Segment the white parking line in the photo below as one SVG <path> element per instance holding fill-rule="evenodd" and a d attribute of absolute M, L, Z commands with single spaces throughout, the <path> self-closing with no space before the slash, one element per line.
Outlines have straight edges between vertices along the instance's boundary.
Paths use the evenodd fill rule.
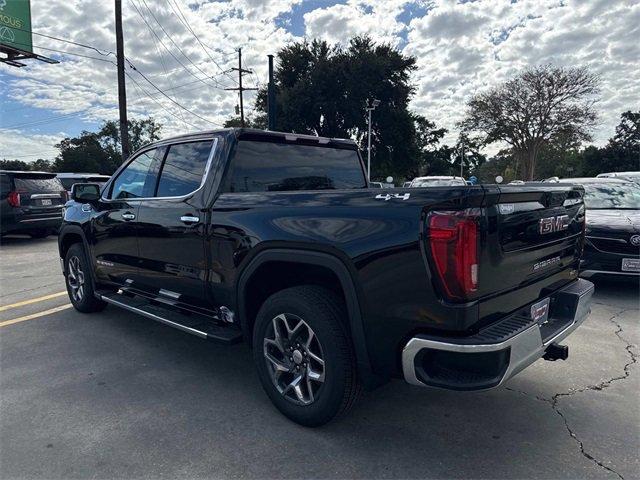
<path fill-rule="evenodd" d="M 43 311 L 20 317 L 0 322 L 0 328 L 8 326 L 13 324 L 30 320 L 58 312 L 72 307 L 71 303 L 56 307 Z"/>
<path fill-rule="evenodd" d="M 27 300 L 22 301 L 4 306 L 0 306 L 0 312 L 15 308 L 22 306 L 31 304 L 51 299 L 66 295 L 67 295 L 67 291 L 62 291 L 64 292 L 59 292 Z"/>

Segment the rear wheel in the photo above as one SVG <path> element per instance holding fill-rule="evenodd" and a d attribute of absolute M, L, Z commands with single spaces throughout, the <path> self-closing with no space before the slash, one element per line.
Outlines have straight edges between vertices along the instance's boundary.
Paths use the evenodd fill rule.
<path fill-rule="evenodd" d="M 307 426 L 319 426 L 346 412 L 355 402 L 361 390 L 357 376 L 355 358 L 345 323 L 347 313 L 342 300 L 329 290 L 314 286 L 299 286 L 280 291 L 268 298 L 258 313 L 253 335 L 254 359 L 263 387 L 275 406 L 286 416 L 295 422 Z"/>
<path fill-rule="evenodd" d="M 95 297 L 92 283 L 89 276 L 90 272 L 89 267 L 82 244 L 76 243 L 71 246 L 67 252 L 65 259 L 65 275 L 67 290 L 70 300 L 75 309 L 84 313 L 89 313 L 99 311 L 105 308 L 106 303 L 100 300 Z"/>

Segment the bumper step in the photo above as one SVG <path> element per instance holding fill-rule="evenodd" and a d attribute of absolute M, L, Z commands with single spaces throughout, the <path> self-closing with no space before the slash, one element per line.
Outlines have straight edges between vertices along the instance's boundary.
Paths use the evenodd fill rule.
<path fill-rule="evenodd" d="M 217 325 L 210 317 L 197 314 L 184 314 L 157 304 L 145 298 L 139 297 L 131 297 L 117 293 L 101 293 L 97 296 L 104 301 L 180 330 L 206 339 L 226 344 L 239 343 L 242 339 L 242 333 L 234 327 Z"/>

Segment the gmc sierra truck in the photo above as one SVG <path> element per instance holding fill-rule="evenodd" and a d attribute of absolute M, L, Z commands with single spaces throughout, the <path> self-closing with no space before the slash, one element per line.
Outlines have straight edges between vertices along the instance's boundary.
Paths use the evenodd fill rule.
<path fill-rule="evenodd" d="M 264 390 L 278 409 L 293 421 L 309 426 L 321 425 L 351 408 L 363 388 L 371 389 L 396 376 L 414 385 L 472 392 L 497 387 L 538 359 L 566 359 L 568 348 L 558 344 L 589 315 L 593 284 L 578 277 L 585 218 L 582 187 L 565 184 L 488 185 L 387 189 L 369 188 L 357 146 L 353 141 L 247 129 L 227 129 L 171 138 L 148 145 L 131 156 L 103 187 L 87 183 L 74 185 L 59 235 L 59 251 L 70 301 L 79 312 L 96 312 L 111 304 L 206 339 L 230 344 L 244 340 L 252 346 L 254 363 Z"/>

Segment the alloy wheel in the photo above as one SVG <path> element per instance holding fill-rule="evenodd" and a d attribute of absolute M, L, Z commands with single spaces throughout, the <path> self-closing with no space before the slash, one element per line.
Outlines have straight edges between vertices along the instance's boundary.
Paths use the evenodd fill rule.
<path fill-rule="evenodd" d="M 304 320 L 294 314 L 282 313 L 272 319 L 271 323 L 267 328 L 263 344 L 263 351 L 265 360 L 272 382 L 280 393 L 288 400 L 299 405 L 308 405 L 314 402 L 325 380 L 325 364 L 321 345 L 313 330 Z"/>
<path fill-rule="evenodd" d="M 71 291 L 72 298 L 77 302 L 81 302 L 84 297 L 84 292 L 85 276 L 81 268 L 80 258 L 76 256 L 72 256 L 68 262 L 68 266 L 67 281 Z"/>

